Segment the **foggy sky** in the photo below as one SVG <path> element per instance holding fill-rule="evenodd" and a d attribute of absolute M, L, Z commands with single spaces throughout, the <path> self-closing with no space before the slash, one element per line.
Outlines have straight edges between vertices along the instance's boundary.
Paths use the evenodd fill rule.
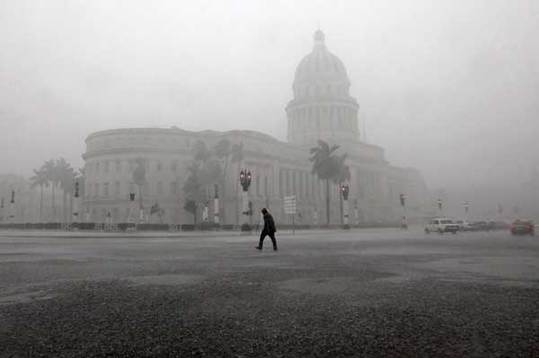
<path fill-rule="evenodd" d="M 351 94 L 359 101 L 359 130 L 366 128 L 366 141 L 385 147 L 387 158 L 392 164 L 420 168 L 430 187 L 498 185 L 515 185 L 528 179 L 532 165 L 538 163 L 539 116 L 539 1 L 430 1 L 245 1 L 31 0 L 0 0 L 0 172 L 28 175 L 46 159 L 63 156 L 76 167 L 81 167 L 85 136 L 94 131 L 121 127 L 176 126 L 190 130 L 255 129 L 285 140 L 287 127 L 284 107 L 292 97 L 292 83 L 296 65 L 312 48 L 312 33 L 319 27 L 326 33 L 326 46 L 344 62 L 352 83 Z"/>

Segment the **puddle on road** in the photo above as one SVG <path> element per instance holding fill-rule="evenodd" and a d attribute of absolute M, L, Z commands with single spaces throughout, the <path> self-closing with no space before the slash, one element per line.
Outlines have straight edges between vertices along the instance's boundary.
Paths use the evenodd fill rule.
<path fill-rule="evenodd" d="M 45 300 L 54 298 L 55 296 L 50 293 L 49 291 L 45 290 L 33 290 L 35 291 L 21 292 L 11 292 L 6 294 L 2 293 L 0 296 L 0 305 L 7 305 L 21 303 L 27 303 L 32 302 L 38 300 Z"/>
<path fill-rule="evenodd" d="M 206 277 L 201 275 L 181 274 L 164 274 L 162 275 L 157 275 L 135 276 L 126 277 L 125 279 L 129 281 L 133 285 L 137 286 L 140 285 L 166 285 L 170 286 L 181 285 L 194 284 L 200 282 Z"/>

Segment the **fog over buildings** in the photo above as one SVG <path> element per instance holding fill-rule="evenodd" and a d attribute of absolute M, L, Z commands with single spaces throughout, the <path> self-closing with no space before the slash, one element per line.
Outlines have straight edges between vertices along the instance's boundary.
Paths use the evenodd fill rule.
<path fill-rule="evenodd" d="M 333 52 L 345 62 L 352 86 L 350 92 L 359 102 L 359 126 L 363 140 L 385 147 L 387 159 L 397 165 L 418 167 L 431 188 L 444 187 L 514 187 L 529 180 L 533 167 L 539 164 L 537 139 L 539 135 L 539 2 L 533 1 L 356 1 L 113 1 L 0 1 L 0 172 L 27 176 L 46 159 L 63 156 L 76 167 L 82 166 L 85 136 L 97 130 L 128 127 L 178 127 L 190 130 L 214 129 L 219 130 L 246 129 L 257 130 L 285 140 L 287 127 L 284 107 L 292 95 L 291 82 L 299 59 L 312 48 L 312 33 L 320 26 Z"/>

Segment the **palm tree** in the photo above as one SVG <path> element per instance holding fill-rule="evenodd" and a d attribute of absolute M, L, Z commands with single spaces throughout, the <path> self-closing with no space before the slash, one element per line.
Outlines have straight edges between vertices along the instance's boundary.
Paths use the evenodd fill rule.
<path fill-rule="evenodd" d="M 67 221 L 68 214 L 66 208 L 67 198 L 67 194 L 72 195 L 74 187 L 74 182 L 76 174 L 74 170 L 68 162 L 63 158 L 61 158 L 56 161 L 56 165 L 58 177 L 58 182 L 62 191 L 62 197 L 63 201 L 62 204 L 63 222 Z"/>
<path fill-rule="evenodd" d="M 346 158 L 346 155 L 338 156 L 335 153 L 339 147 L 338 145 L 329 146 L 327 142 L 320 140 L 318 142 L 318 146 L 310 149 L 311 156 L 309 159 L 313 164 L 312 169 L 312 173 L 317 175 L 320 180 L 324 180 L 326 184 L 326 212 L 327 224 L 330 225 L 330 181 L 335 180 L 342 174 L 344 170 L 342 167 Z"/>
<path fill-rule="evenodd" d="M 43 171 L 48 183 L 50 183 L 52 192 L 51 202 L 52 210 L 52 214 L 51 221 L 55 222 L 56 218 L 55 192 L 55 190 L 59 180 L 58 172 L 55 161 L 51 159 L 45 162 L 42 167 Z"/>
<path fill-rule="evenodd" d="M 44 187 L 48 187 L 49 183 L 44 166 L 43 165 L 38 169 L 33 169 L 34 174 L 35 175 L 30 178 L 31 184 L 31 188 L 34 188 L 38 186 L 40 187 L 40 194 L 39 215 L 39 222 L 43 221 L 42 220 L 43 198 L 43 189 Z"/>

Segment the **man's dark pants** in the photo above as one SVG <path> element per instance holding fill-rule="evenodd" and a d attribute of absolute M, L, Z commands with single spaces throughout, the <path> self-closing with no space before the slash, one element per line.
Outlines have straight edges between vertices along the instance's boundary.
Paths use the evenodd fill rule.
<path fill-rule="evenodd" d="M 261 233 L 258 247 L 261 248 L 263 247 L 263 242 L 266 236 L 269 236 L 272 241 L 274 250 L 277 250 L 277 245 L 276 241 L 275 234 L 274 232 L 270 232 L 265 230 L 264 229 Z"/>

